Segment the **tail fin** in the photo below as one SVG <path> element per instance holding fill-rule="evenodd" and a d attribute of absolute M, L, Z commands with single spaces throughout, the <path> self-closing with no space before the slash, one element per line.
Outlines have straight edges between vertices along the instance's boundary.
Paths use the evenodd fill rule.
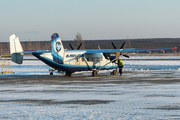
<path fill-rule="evenodd" d="M 58 63 L 61 64 L 63 64 L 64 60 L 64 53 L 65 51 L 63 45 L 59 36 L 57 33 L 54 33 L 51 37 L 51 42 L 52 52 L 53 60 Z"/>
<path fill-rule="evenodd" d="M 9 37 L 10 43 L 10 49 L 11 57 L 12 61 L 18 64 L 22 64 L 23 60 L 23 52 L 22 54 L 23 50 L 23 49 L 20 42 L 18 36 L 17 38 L 15 34 L 14 34 Z"/>

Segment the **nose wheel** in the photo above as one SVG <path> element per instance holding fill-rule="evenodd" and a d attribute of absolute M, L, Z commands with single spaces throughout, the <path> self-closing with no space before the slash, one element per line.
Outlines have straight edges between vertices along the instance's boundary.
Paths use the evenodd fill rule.
<path fill-rule="evenodd" d="M 53 75 L 53 71 L 55 71 L 55 69 L 49 69 L 50 73 L 50 75 Z"/>

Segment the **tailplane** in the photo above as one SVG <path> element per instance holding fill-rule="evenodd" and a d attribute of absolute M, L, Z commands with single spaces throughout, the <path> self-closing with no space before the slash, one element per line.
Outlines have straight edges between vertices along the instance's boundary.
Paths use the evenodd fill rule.
<path fill-rule="evenodd" d="M 57 33 L 54 33 L 51 37 L 51 41 L 52 53 L 53 59 L 56 63 L 63 64 L 64 60 L 64 51 L 65 53 L 63 45 L 59 36 Z"/>
<path fill-rule="evenodd" d="M 10 49 L 11 57 L 12 61 L 18 64 L 22 64 L 23 60 L 23 52 L 22 54 L 23 50 L 23 49 L 20 42 L 18 37 L 14 34 L 9 37 L 10 41 Z"/>

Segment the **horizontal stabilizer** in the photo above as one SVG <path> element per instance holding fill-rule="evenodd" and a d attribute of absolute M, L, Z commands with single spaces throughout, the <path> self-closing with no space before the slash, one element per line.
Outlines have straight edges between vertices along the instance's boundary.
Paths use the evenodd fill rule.
<path fill-rule="evenodd" d="M 23 54 L 21 53 L 12 53 L 11 56 L 12 61 L 18 64 L 22 64 L 23 62 Z"/>

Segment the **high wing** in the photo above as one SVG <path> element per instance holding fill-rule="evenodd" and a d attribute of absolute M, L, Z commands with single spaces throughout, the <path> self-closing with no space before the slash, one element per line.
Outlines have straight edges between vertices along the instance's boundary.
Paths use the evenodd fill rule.
<path fill-rule="evenodd" d="M 116 53 L 116 57 L 120 55 L 120 53 L 132 52 L 139 51 L 146 51 L 157 50 L 161 50 L 176 49 L 177 47 L 159 48 L 138 48 L 122 49 L 125 43 L 119 48 L 121 49 L 96 49 L 80 50 L 65 50 L 63 46 L 62 42 L 58 34 L 56 33 L 54 33 L 51 37 L 51 45 L 52 49 L 50 50 L 23 50 L 23 49 L 20 42 L 18 37 L 14 34 L 9 37 L 10 39 L 10 48 L 11 58 L 13 62 L 20 64 L 22 64 L 23 60 L 23 57 L 24 53 L 32 53 L 33 55 L 36 54 L 48 53 L 52 53 L 52 57 L 53 61 L 57 62 L 58 63 L 63 64 L 64 60 L 64 55 L 65 57 L 66 52 L 69 53 L 78 53 L 82 55 L 85 54 L 90 54 L 95 55 L 97 53 Z M 122 54 L 123 56 L 128 57 L 130 57 L 124 54 Z M 114 48 L 116 48 L 114 44 L 113 43 Z M 79 49 L 79 47 L 77 48 Z"/>
<path fill-rule="evenodd" d="M 177 49 L 177 47 L 170 47 L 166 48 L 138 48 L 124 49 L 94 49 L 90 50 L 92 49 L 84 50 L 74 50 L 73 51 L 77 51 L 78 53 L 78 51 L 85 54 L 86 53 L 109 53 L 122 52 L 122 53 L 125 52 L 129 52 L 144 51 L 159 50 L 164 50 Z M 68 51 L 72 51 L 72 50 L 65 50 Z"/>
<path fill-rule="evenodd" d="M 18 53 L 51 53 L 53 51 L 51 50 L 25 50 L 21 52 L 15 52 Z M 10 52 L 10 50 L 5 50 L 2 52 Z"/>
<path fill-rule="evenodd" d="M 168 47 L 166 48 L 137 48 L 123 49 L 93 49 L 79 50 L 72 50 L 75 52 L 77 51 L 78 53 L 78 51 L 85 54 L 86 53 L 108 53 L 123 52 L 121 53 L 126 52 L 131 52 L 144 51 L 159 50 L 168 50 L 173 49 L 171 50 L 176 49 L 178 48 L 176 47 Z M 16 52 L 19 53 L 50 53 L 53 51 L 51 50 L 25 50 L 22 52 Z M 5 50 L 4 52 L 10 52 L 9 50 Z M 64 50 L 67 51 L 73 51 L 71 50 Z"/>
<path fill-rule="evenodd" d="M 51 50 L 23 50 L 25 51 L 21 53 L 51 53 L 53 51 Z"/>

